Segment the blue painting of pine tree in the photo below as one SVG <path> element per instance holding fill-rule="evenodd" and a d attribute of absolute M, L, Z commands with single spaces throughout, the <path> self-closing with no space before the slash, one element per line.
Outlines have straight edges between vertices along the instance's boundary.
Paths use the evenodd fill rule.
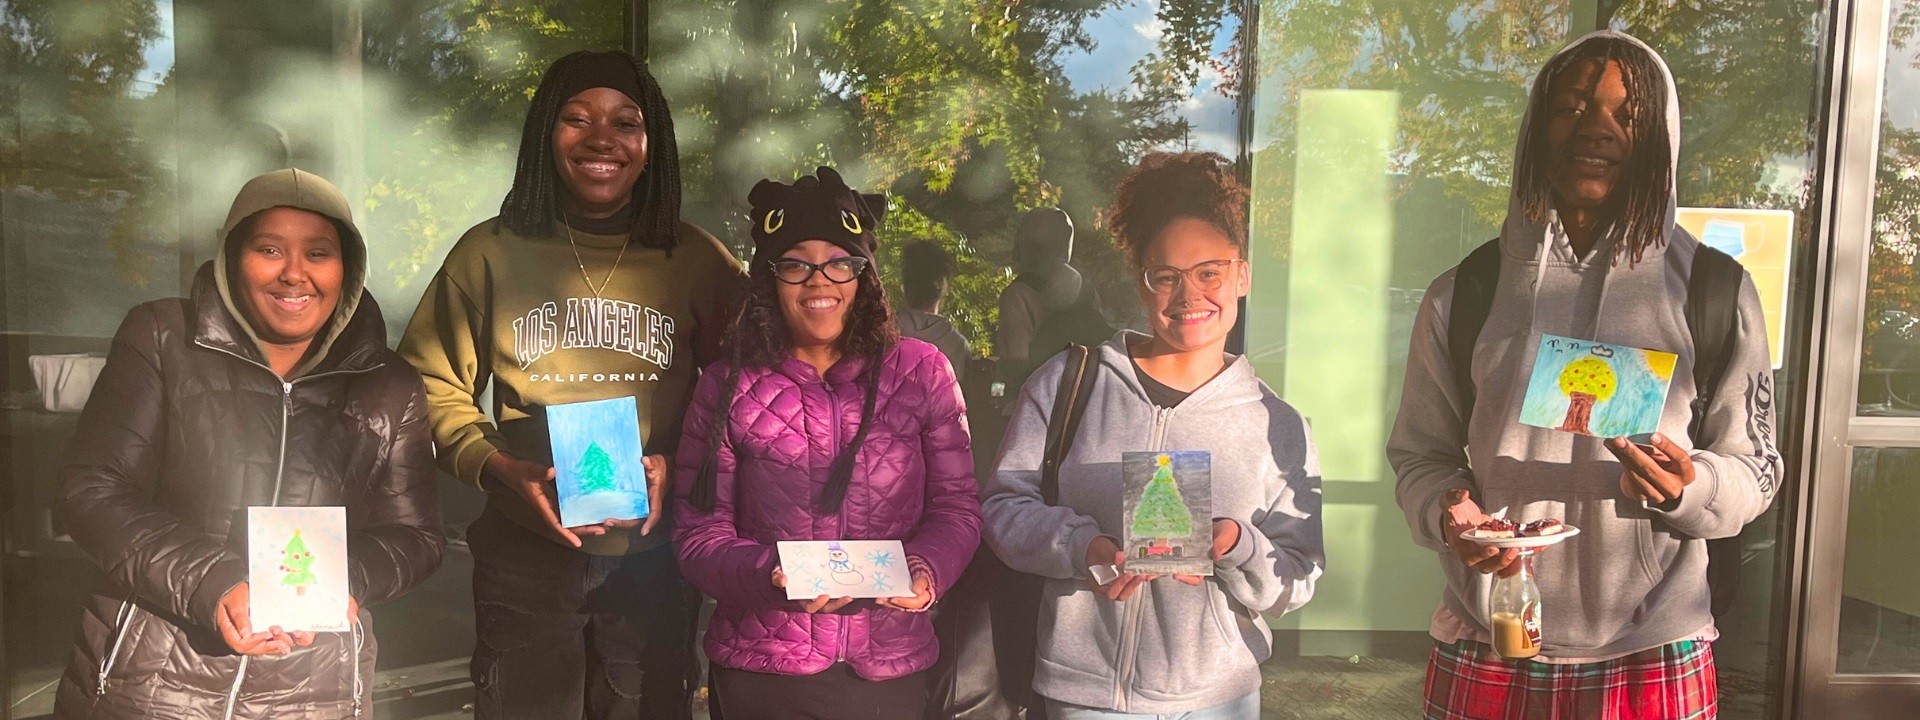
<path fill-rule="evenodd" d="M 1149 453 L 1124 453 L 1122 467 L 1127 483 L 1125 504 L 1127 567 L 1131 572 L 1157 573 L 1210 574 L 1212 563 L 1209 552 L 1211 545 L 1210 500 L 1211 491 L 1210 456 L 1207 452 L 1181 451 Z"/>
<path fill-rule="evenodd" d="M 630 396 L 606 400 L 556 405 L 547 408 L 547 419 L 552 448 L 562 524 L 570 527 L 598 523 L 608 519 L 638 519 L 648 515 L 648 501 L 636 400 Z"/>
<path fill-rule="evenodd" d="M 1541 341 L 1519 415 L 1521 424 L 1602 438 L 1642 436 L 1658 430 L 1678 356 L 1670 353 L 1545 334 Z"/>

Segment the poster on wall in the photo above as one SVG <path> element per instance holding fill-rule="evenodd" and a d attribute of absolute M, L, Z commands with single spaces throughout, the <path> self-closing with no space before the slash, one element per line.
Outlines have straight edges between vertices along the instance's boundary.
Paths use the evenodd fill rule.
<path fill-rule="evenodd" d="M 1702 208 L 1677 208 L 1676 222 L 1704 244 L 1728 253 L 1741 263 L 1752 277 L 1762 305 L 1768 334 L 1772 368 L 1781 368 L 1785 341 L 1784 326 L 1788 304 L 1794 223 L 1793 212 L 1785 210 Z"/>

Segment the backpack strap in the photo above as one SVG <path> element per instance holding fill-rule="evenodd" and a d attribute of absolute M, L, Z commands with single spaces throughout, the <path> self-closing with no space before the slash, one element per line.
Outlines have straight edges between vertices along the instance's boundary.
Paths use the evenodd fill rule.
<path fill-rule="evenodd" d="M 1684 314 L 1695 352 L 1692 370 L 1697 393 L 1690 406 L 1689 434 L 1697 445 L 1705 431 L 1704 424 L 1713 399 L 1722 387 L 1733 347 L 1738 298 L 1745 272 L 1736 260 L 1722 251 L 1701 244 L 1690 267 Z M 1709 598 L 1711 613 L 1718 618 L 1731 610 L 1741 581 L 1743 553 L 1738 536 L 1707 541 Z"/>
<path fill-rule="evenodd" d="M 1472 415 L 1476 394 L 1472 371 L 1473 351 L 1490 312 L 1500 273 L 1499 239 L 1495 238 L 1474 249 L 1456 268 L 1454 286 L 1449 310 L 1447 335 L 1448 347 L 1456 388 L 1463 400 L 1463 427 Z"/>
<path fill-rule="evenodd" d="M 1697 443 L 1703 432 L 1704 421 L 1712 400 L 1721 388 L 1733 348 L 1735 323 L 1744 272 L 1737 260 L 1722 251 L 1700 244 L 1691 266 L 1684 315 L 1694 347 L 1693 375 L 1697 393 L 1691 405 L 1689 433 Z"/>
<path fill-rule="evenodd" d="M 1057 504 L 1059 493 L 1059 468 L 1071 448 L 1086 406 L 1091 397 L 1097 370 L 1094 350 L 1086 345 L 1072 344 L 1067 347 L 1067 362 L 1055 395 L 1053 409 L 1049 423 L 1041 473 L 1040 491 L 1043 501 L 1051 506 Z"/>

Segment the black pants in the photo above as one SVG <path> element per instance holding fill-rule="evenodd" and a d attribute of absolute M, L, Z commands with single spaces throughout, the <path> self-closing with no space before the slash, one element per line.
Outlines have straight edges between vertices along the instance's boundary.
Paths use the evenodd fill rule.
<path fill-rule="evenodd" d="M 477 642 L 470 670 L 477 690 L 476 716 L 481 719 L 686 720 L 691 717 L 691 693 L 696 676 L 692 642 L 698 599 L 681 578 L 670 544 L 625 557 L 594 556 L 564 547 L 523 528 L 490 505 L 470 527 L 468 538 L 474 561 Z"/>
<path fill-rule="evenodd" d="M 872 681 L 859 677 L 847 663 L 836 663 L 828 669 L 815 675 L 783 675 L 736 670 L 711 665 L 712 692 L 718 707 L 715 717 L 730 720 L 918 720 L 927 699 L 927 673 L 923 671 L 888 680 Z"/>

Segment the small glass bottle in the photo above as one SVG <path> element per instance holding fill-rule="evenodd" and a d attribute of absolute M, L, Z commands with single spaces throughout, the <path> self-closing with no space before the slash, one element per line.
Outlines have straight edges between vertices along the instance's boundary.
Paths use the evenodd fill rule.
<path fill-rule="evenodd" d="M 1531 565 L 1534 552 L 1530 549 L 1519 549 L 1518 554 L 1519 571 L 1511 577 L 1495 578 L 1489 596 L 1489 614 L 1494 648 L 1500 656 L 1513 659 L 1532 658 L 1540 653 L 1541 637 L 1541 594 L 1534 577 Z"/>

